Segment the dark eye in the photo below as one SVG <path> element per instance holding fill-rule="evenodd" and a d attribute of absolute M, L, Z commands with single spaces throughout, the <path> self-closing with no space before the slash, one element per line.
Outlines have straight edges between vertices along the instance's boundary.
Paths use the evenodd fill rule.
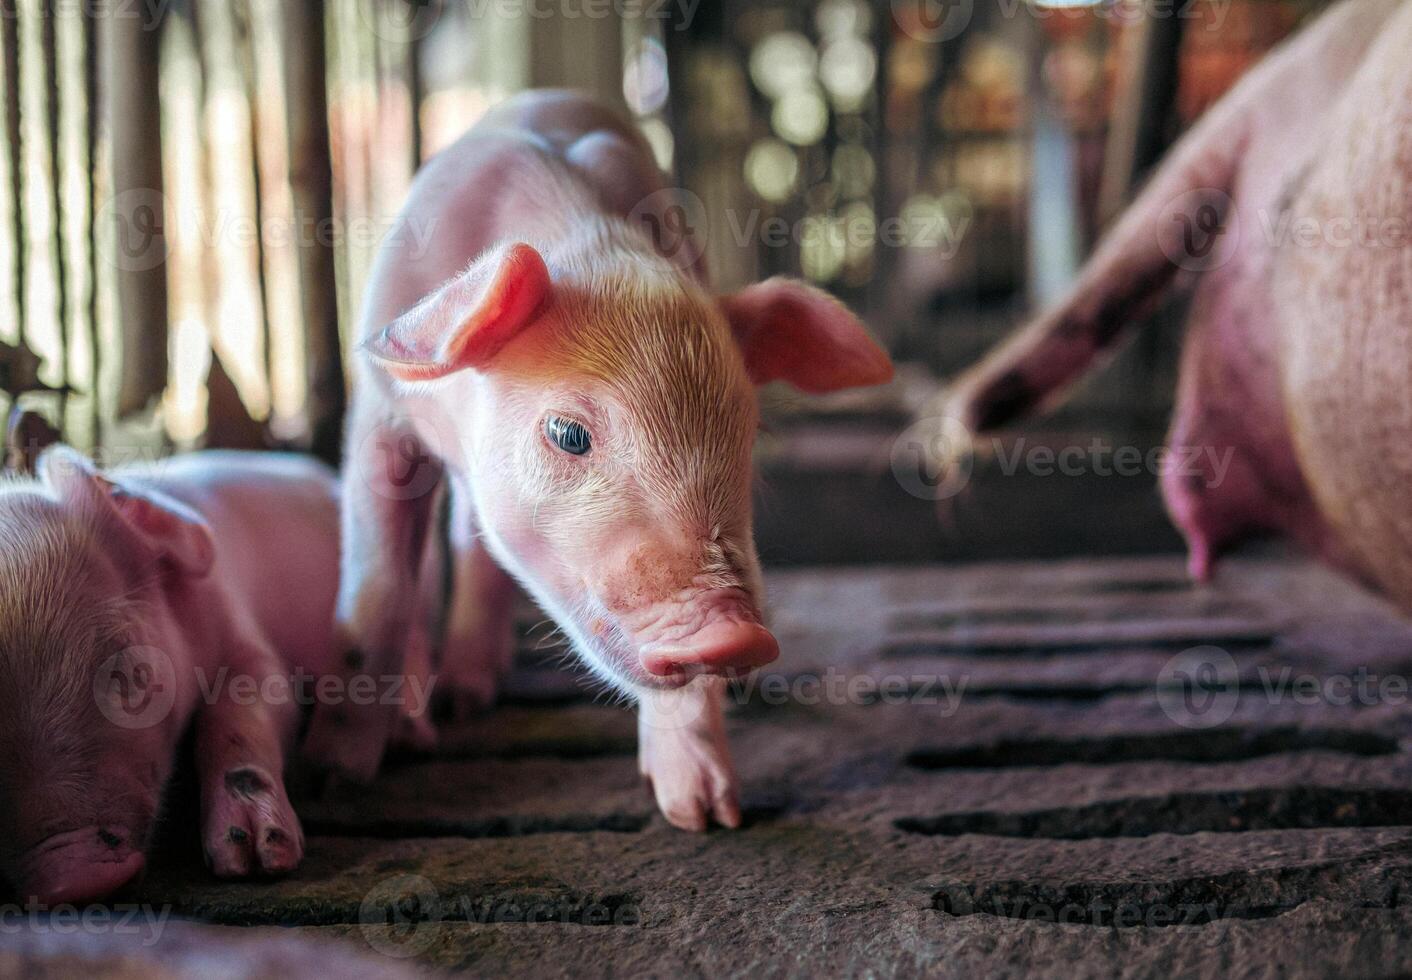
<path fill-rule="evenodd" d="M 555 416 L 548 416 L 545 422 L 545 432 L 548 440 L 565 452 L 577 456 L 585 455 L 591 450 L 592 442 L 588 430 L 578 422 Z"/>

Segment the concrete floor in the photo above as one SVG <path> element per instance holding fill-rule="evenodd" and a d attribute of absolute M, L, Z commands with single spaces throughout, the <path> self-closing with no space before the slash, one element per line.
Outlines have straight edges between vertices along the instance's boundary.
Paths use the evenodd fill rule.
<path fill-rule="evenodd" d="M 776 572 L 770 583 L 784 657 L 738 696 L 729 724 L 744 782 L 745 830 L 688 836 L 665 825 L 635 773 L 633 719 L 528 649 L 503 709 L 454 733 L 445 758 L 398 762 L 375 788 L 304 804 L 309 857 L 298 874 L 277 883 L 219 884 L 208 878 L 180 827 L 142 886 L 123 902 L 215 926 L 129 923 L 59 935 L 44 919 L 0 925 L 0 975 L 40 969 L 96 977 L 190 975 L 410 975 L 424 969 L 539 976 L 1384 976 L 1412 971 L 1412 709 L 1412 628 L 1382 603 L 1317 567 L 1270 560 L 1231 561 L 1211 587 L 1188 586 L 1177 558 Z"/>

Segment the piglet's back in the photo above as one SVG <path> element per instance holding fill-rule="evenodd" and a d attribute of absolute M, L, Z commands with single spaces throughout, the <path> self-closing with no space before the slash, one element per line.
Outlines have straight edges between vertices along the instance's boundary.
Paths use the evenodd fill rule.
<path fill-rule="evenodd" d="M 322 671 L 331 653 L 333 608 L 337 585 L 339 551 L 338 482 L 332 470 L 312 458 L 290 454 L 210 451 L 188 454 L 122 474 L 145 482 L 191 506 L 209 522 L 215 539 L 216 559 L 209 581 L 232 599 L 231 608 L 249 612 L 249 628 L 260 629 L 282 655 L 312 671 Z"/>

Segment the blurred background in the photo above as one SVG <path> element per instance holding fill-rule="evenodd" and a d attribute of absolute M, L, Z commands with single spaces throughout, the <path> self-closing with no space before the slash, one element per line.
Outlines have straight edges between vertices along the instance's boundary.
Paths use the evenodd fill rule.
<path fill-rule="evenodd" d="M 566 85 L 590 90 L 631 113 L 680 187 L 689 220 L 705 224 L 709 263 L 721 290 L 783 272 L 826 286 L 866 318 L 900 363 L 894 386 L 820 401 L 766 392 L 767 430 L 761 438 L 760 547 L 766 562 L 927 560 L 1176 550 L 1151 473 L 1041 472 L 981 456 L 959 474 L 930 472 L 910 427 L 943 382 L 1066 286 L 1096 239 L 1168 146 L 1262 54 L 1322 5 L 1316 0 L 1123 0 L 1055 8 L 1024 0 L 793 0 L 0 0 L 4 142 L 0 175 L 0 402 L 41 412 L 68 440 L 109 462 L 200 446 L 297 448 L 337 458 L 348 340 L 372 256 L 419 165 L 506 96 L 529 86 Z M 1176 302 L 1057 413 L 1003 435 L 1002 447 L 1048 448 L 1160 446 L 1172 395 L 1182 313 Z"/>

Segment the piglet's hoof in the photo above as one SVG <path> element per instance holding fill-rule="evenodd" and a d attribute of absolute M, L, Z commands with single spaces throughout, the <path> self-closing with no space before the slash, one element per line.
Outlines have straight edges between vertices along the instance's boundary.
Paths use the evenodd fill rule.
<path fill-rule="evenodd" d="M 738 799 L 738 780 L 728 753 L 724 746 L 684 733 L 656 739 L 642 746 L 639 763 L 640 772 L 650 782 L 658 805 L 667 821 L 679 829 L 694 832 L 704 832 L 712 819 L 723 827 L 735 829 L 741 825 L 741 814 Z"/>
<path fill-rule="evenodd" d="M 215 875 L 225 878 L 285 874 L 296 869 L 303 858 L 303 835 L 301 826 L 288 800 L 282 784 L 260 768 L 251 766 L 230 769 L 208 788 L 204 832 L 204 844 L 207 861 Z"/>
<path fill-rule="evenodd" d="M 302 751 L 304 758 L 315 767 L 356 783 L 370 783 L 376 776 L 398 719 L 395 713 L 378 704 L 361 705 L 345 703 L 316 705 Z"/>

